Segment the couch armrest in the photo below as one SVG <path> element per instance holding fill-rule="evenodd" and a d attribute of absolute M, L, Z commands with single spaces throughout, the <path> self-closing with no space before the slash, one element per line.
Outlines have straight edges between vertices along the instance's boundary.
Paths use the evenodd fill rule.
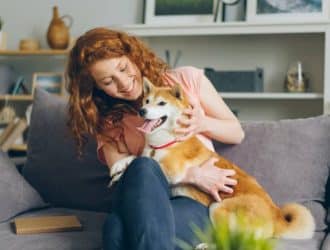
<path fill-rule="evenodd" d="M 23 177 L 18 171 L 14 163 L 9 158 L 6 153 L 0 151 L 0 222 L 5 221 L 18 214 L 33 208 L 43 207 L 47 205 L 40 196 L 32 187 Z"/>
<path fill-rule="evenodd" d="M 330 248 L 330 235 L 328 232 L 327 234 L 322 245 L 321 250 L 329 250 Z"/>

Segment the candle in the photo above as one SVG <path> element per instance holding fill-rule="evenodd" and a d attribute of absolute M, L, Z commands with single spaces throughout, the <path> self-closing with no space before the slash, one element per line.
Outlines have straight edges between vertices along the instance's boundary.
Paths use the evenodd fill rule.
<path fill-rule="evenodd" d="M 301 62 L 298 62 L 298 83 L 299 85 L 302 84 L 302 67 Z"/>

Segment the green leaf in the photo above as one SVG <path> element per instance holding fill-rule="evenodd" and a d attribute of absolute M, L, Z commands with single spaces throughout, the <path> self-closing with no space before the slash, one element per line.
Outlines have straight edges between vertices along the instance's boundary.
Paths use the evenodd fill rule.
<path fill-rule="evenodd" d="M 239 213 L 220 219 L 221 223 L 214 225 L 208 225 L 205 230 L 200 229 L 194 224 L 191 226 L 199 242 L 205 243 L 209 246 L 208 250 L 274 250 L 275 244 L 276 243 L 274 239 L 265 238 L 261 236 L 257 236 L 256 228 L 251 227 L 251 225 L 243 214 Z M 191 245 L 185 242 L 183 244 L 181 240 L 180 247 L 185 250 L 192 250 L 196 247 Z"/>

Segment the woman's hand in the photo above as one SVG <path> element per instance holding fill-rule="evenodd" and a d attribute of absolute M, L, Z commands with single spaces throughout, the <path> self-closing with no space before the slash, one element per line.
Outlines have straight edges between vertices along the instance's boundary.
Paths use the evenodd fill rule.
<path fill-rule="evenodd" d="M 187 109 L 183 110 L 183 114 L 182 115 L 177 121 L 177 123 L 181 125 L 182 127 L 174 129 L 174 131 L 177 135 L 177 140 L 179 141 L 183 141 L 196 134 L 203 132 L 205 129 L 205 114 L 199 102 L 193 98 L 190 97 L 189 100 L 191 107 Z"/>
<path fill-rule="evenodd" d="M 215 166 L 214 163 L 218 160 L 215 158 L 211 158 L 204 162 L 201 166 L 193 167 L 189 168 L 186 176 L 183 181 L 185 183 L 192 184 L 196 186 L 201 190 L 213 196 L 214 199 L 218 202 L 222 201 L 218 192 L 232 193 L 233 191 L 232 186 L 236 185 L 237 181 L 229 177 L 235 175 L 235 171 L 231 169 L 222 169 Z"/>

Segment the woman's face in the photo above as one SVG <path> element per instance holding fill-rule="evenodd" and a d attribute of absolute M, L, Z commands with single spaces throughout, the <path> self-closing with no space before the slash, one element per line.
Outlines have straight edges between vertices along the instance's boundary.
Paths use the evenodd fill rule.
<path fill-rule="evenodd" d="M 131 62 L 128 57 L 124 56 L 117 58 L 107 59 L 101 60 L 97 62 L 90 66 L 90 70 L 91 74 L 95 81 L 98 88 L 102 90 L 107 94 L 112 97 L 117 98 L 128 100 L 135 100 L 139 98 L 142 93 L 142 81 L 141 72 L 134 63 Z"/>

